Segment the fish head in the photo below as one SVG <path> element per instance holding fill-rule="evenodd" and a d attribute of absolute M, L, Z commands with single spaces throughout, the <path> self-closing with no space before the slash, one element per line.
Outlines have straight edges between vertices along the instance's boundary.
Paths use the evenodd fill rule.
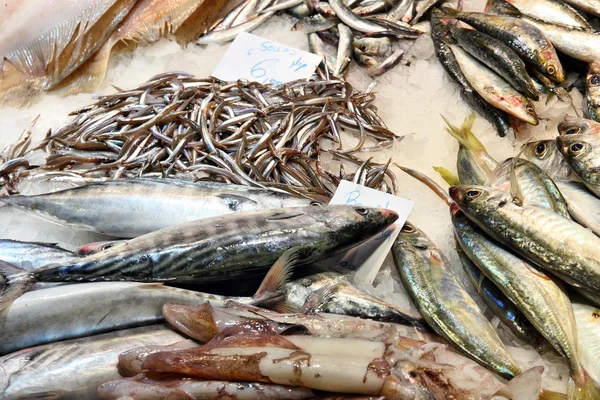
<path fill-rule="evenodd" d="M 510 195 L 504 191 L 487 186 L 467 185 L 458 185 L 450 188 L 448 192 L 457 205 L 466 215 L 471 216 L 477 219 L 480 216 L 484 216 L 492 210 L 500 208 L 509 203 L 513 203 Z"/>
<path fill-rule="evenodd" d="M 589 66 L 587 77 L 587 86 L 590 87 L 600 87 L 600 62 L 595 61 L 597 62 L 590 63 Z"/>
<path fill-rule="evenodd" d="M 528 143 L 523 146 L 522 149 L 521 157 L 536 165 L 552 178 L 567 178 L 572 181 L 572 171 L 558 150 L 555 139 L 547 139 Z"/>
<path fill-rule="evenodd" d="M 590 119 L 573 117 L 567 117 L 563 122 L 559 123 L 558 128 L 559 133 L 561 136 L 568 135 L 591 134 L 600 134 L 600 123 Z"/>
<path fill-rule="evenodd" d="M 424 233 L 411 222 L 407 221 L 403 226 L 396 240 L 395 245 L 406 249 L 409 248 L 424 250 L 428 249 L 432 247 L 432 243 Z"/>
<path fill-rule="evenodd" d="M 556 138 L 557 147 L 567 162 L 578 176 L 586 175 L 600 167 L 600 137 L 593 135 L 568 135 L 566 136 L 560 136 Z"/>
<path fill-rule="evenodd" d="M 541 48 L 537 50 L 537 56 L 539 64 L 543 66 L 543 68 L 540 72 L 546 76 L 554 82 L 558 83 L 562 83 L 566 80 L 566 75 L 563 67 L 553 47 L 548 48 Z"/>

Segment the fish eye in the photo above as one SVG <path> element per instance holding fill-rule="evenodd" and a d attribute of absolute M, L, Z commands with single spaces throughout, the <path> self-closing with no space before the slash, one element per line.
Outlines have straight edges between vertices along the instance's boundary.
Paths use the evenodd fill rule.
<path fill-rule="evenodd" d="M 412 370 L 410 371 L 408 372 L 410 373 L 408 373 L 411 378 L 416 378 L 418 376 L 416 372 Z"/>
<path fill-rule="evenodd" d="M 312 206 L 320 206 L 323 204 L 317 201 L 311 201 L 309 205 Z"/>
<path fill-rule="evenodd" d="M 573 128 L 569 128 L 565 133 L 565 135 L 571 135 L 578 134 L 580 132 L 580 128 L 578 127 L 571 127 Z"/>
<path fill-rule="evenodd" d="M 410 225 L 411 224 L 405 223 L 401 230 L 402 232 L 407 233 L 414 233 L 416 232 L 415 228 Z"/>
<path fill-rule="evenodd" d="M 105 245 L 101 247 L 101 250 L 105 250 L 109 249 L 115 245 L 114 243 L 109 243 L 105 244 Z"/>
<path fill-rule="evenodd" d="M 531 105 L 527 105 L 526 108 L 525 108 L 528 113 L 532 115 L 535 115 L 535 110 L 533 106 Z"/>
<path fill-rule="evenodd" d="M 583 149 L 584 147 L 585 146 L 581 143 L 574 143 L 570 145 L 569 149 L 572 154 L 575 155 L 579 154 Z"/>
<path fill-rule="evenodd" d="M 599 86 L 600 84 L 600 75 L 593 75 L 590 80 L 590 84 L 594 86 Z"/>
<path fill-rule="evenodd" d="M 479 197 L 483 194 L 483 191 L 479 189 L 470 189 L 466 191 L 465 195 L 470 199 L 475 199 Z"/>
<path fill-rule="evenodd" d="M 547 144 L 545 143 L 540 143 L 536 146 L 535 150 L 535 154 L 539 157 L 541 157 L 546 153 L 547 149 Z"/>
<path fill-rule="evenodd" d="M 556 68 L 554 66 L 550 65 L 546 68 L 547 73 L 551 75 L 554 75 L 556 72 Z"/>
<path fill-rule="evenodd" d="M 368 214 L 368 210 L 366 208 L 362 208 L 362 207 L 360 208 L 356 208 L 356 212 L 361 215 L 366 215 Z"/>

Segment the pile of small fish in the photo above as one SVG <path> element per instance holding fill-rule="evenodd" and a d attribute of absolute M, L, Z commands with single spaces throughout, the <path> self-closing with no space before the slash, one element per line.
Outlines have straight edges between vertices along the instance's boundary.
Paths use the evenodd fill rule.
<path fill-rule="evenodd" d="M 220 15 L 229 11 L 228 0 L 81 0 L 77 1 L 65 0 L 41 3 L 37 1 L 7 0 L 0 5 L 0 104 L 5 103 L 15 106 L 26 106 L 41 92 L 56 89 L 71 93 L 94 90 L 104 79 L 111 52 L 121 43 L 126 43 L 129 48 L 138 43 L 154 43 L 162 37 L 173 37 L 183 44 L 192 42 L 213 25 Z"/>
<path fill-rule="evenodd" d="M 323 57 L 328 68 L 334 76 L 342 76 L 353 59 L 361 66 L 368 68 L 371 76 L 381 76 L 403 60 L 404 51 L 398 44 L 399 40 L 405 39 L 414 40 L 424 32 L 425 27 L 416 25 L 427 11 L 440 0 L 331 0 L 327 1 L 309 0 L 278 0 L 274 2 L 264 1 L 245 0 L 228 15 L 215 28 L 198 39 L 197 44 L 231 41 L 240 31 L 249 31 L 257 27 L 279 11 L 284 11 L 300 20 L 291 29 L 306 32 L 310 51 Z M 334 46 L 337 50 L 334 57 L 327 50 L 327 44 Z M 254 16 L 246 22 L 248 15 Z"/>
<path fill-rule="evenodd" d="M 566 102 L 571 100 L 564 86 L 574 83 L 567 81 L 567 74 L 558 55 L 564 54 L 563 61 L 573 65 L 573 70 L 579 74 L 584 68 L 575 59 L 589 64 L 586 83 L 588 114 L 591 119 L 599 119 L 600 98 L 597 90 L 600 83 L 600 33 L 593 29 L 584 11 L 595 17 L 600 16 L 600 4 L 595 1 L 545 0 L 488 0 L 488 13 L 468 12 L 460 11 L 445 7 L 433 10 L 431 18 L 431 33 L 438 58 L 450 76 L 460 86 L 465 101 L 493 124 L 500 136 L 505 136 L 511 128 L 511 117 L 536 126 L 538 121 L 533 101 L 539 100 L 539 93 L 553 93 Z"/>
<path fill-rule="evenodd" d="M 45 177 L 63 175 L 88 179 L 111 179 L 141 177 L 187 177 L 239 184 L 284 191 L 327 203 L 342 178 L 388 192 L 397 192 L 395 177 L 386 164 L 360 160 L 352 153 L 378 150 L 392 146 L 396 135 L 386 128 L 373 105 L 374 93 L 357 91 L 344 80 L 330 77 L 325 70 L 320 70 L 308 81 L 298 81 L 278 86 L 242 81 L 227 83 L 212 79 L 197 79 L 183 72 L 163 73 L 132 89 L 102 96 L 93 104 L 74 111 L 74 121 L 49 134 L 38 147 L 44 148 L 48 156 L 43 165 L 31 167 L 27 161 L 30 131 L 25 132 L 21 140 L 3 152 L 0 167 L 2 182 L 13 194 L 20 178 L 27 176 Z M 353 166 L 353 172 L 346 173 L 342 163 L 339 173 L 330 172 L 331 168 L 321 161 L 324 152 Z M 357 144 L 350 146 L 342 142 L 341 133 L 358 135 Z"/>
<path fill-rule="evenodd" d="M 526 144 L 519 155 L 500 163 L 493 159 L 471 131 L 475 113 L 460 128 L 449 124 L 448 130 L 460 143 L 457 161 L 458 178 L 443 168 L 436 168 L 450 185 L 449 194 L 427 177 L 408 168 L 402 169 L 425 183 L 449 205 L 459 255 L 467 275 L 486 304 L 519 337 L 535 346 L 545 340 L 567 359 L 571 370 L 568 395 L 578 399 L 597 399 L 600 395 L 600 298 L 600 246 L 598 180 L 594 178 L 600 165 L 598 138 L 600 123 L 584 119 L 568 119 L 560 125 L 560 136 L 555 140 L 545 140 Z M 412 252 L 403 251 L 398 255 L 403 263 L 401 276 L 406 286 L 420 285 L 420 290 L 412 294 L 423 316 L 436 331 L 453 342 L 464 341 L 464 350 L 474 358 L 501 374 L 512 376 L 518 372 L 497 338 L 484 343 L 484 333 L 479 334 L 482 343 L 468 342 L 446 321 L 440 324 L 440 305 L 427 300 L 434 272 L 416 274 L 408 260 L 423 262 L 441 269 L 447 277 L 439 283 L 440 297 L 445 291 L 455 296 L 461 291 L 449 278 L 452 274 L 445 259 L 417 228 L 408 223 L 404 227 L 399 239 L 413 244 Z M 474 318 L 476 306 L 466 307 L 468 295 L 462 292 L 461 319 Z M 478 323 L 473 320 L 471 326 L 486 327 L 490 339 L 494 332 L 485 320 Z M 423 311 L 421 304 L 427 304 L 428 308 Z"/>

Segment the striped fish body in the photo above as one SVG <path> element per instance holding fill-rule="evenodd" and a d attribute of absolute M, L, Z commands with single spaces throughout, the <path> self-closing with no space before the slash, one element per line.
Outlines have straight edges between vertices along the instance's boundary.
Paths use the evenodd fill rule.
<path fill-rule="evenodd" d="M 302 263 L 309 263 L 345 250 L 366 240 L 394 222 L 398 215 L 390 210 L 345 206 L 290 208 L 235 214 L 190 222 L 144 235 L 66 265 L 45 268 L 35 273 L 38 282 L 111 280 L 204 282 L 236 279 L 260 274 L 269 267 L 288 249 L 297 248 Z"/>

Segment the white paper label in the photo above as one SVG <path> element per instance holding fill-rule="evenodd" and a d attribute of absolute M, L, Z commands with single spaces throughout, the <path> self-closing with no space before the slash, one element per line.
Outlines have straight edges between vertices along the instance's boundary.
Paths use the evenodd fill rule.
<path fill-rule="evenodd" d="M 401 229 L 415 204 L 413 201 L 389 194 L 354 183 L 347 181 L 341 181 L 329 204 L 361 206 L 383 208 L 395 211 L 399 216 L 397 221 L 385 230 L 361 245 L 354 248 L 336 258 L 339 267 L 356 271 L 356 279 L 372 283 L 381 267 Z"/>
<path fill-rule="evenodd" d="M 235 81 L 239 79 L 245 79 L 266 84 L 279 84 L 301 79 L 307 79 L 311 77 L 322 58 L 314 54 L 278 43 L 246 32 L 238 34 L 212 74 L 215 78 L 225 81 Z"/>

